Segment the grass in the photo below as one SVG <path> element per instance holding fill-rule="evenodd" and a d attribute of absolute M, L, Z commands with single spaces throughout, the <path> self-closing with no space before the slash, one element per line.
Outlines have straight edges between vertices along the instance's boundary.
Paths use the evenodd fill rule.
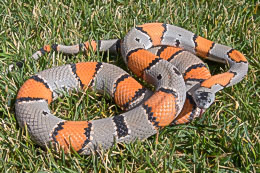
<path fill-rule="evenodd" d="M 219 0 L 209 1 L 205 0 L 195 1 L 191 0 L 159 1 L 140 0 L 136 1 L 83 1 L 55 1 L 49 2 L 41 1 L 1 0 L 0 5 L 0 94 L 0 172 L 260 172 L 260 144 L 259 137 L 260 127 L 259 120 L 260 62 L 260 24 L 259 1 L 249 0 Z M 203 117 L 187 125 L 172 126 L 159 131 L 158 142 L 155 135 L 144 141 L 137 141 L 128 145 L 124 144 L 115 145 L 112 149 L 100 153 L 96 155 L 82 156 L 75 153 L 68 154 L 58 153 L 38 147 L 30 138 L 26 130 L 20 129 L 15 118 L 14 105 L 17 92 L 26 79 L 41 70 L 60 65 L 84 61 L 99 61 L 112 63 L 126 69 L 120 56 L 103 56 L 99 54 L 80 55 L 71 57 L 67 57 L 60 54 L 52 54 L 44 57 L 37 61 L 28 58 L 39 48 L 45 44 L 60 43 L 68 45 L 77 43 L 92 39 L 102 39 L 123 38 L 129 29 L 136 25 L 149 22 L 163 22 L 177 25 L 216 42 L 236 48 L 245 54 L 250 64 L 247 77 L 237 85 L 223 90 L 216 95 L 216 101 L 206 112 Z M 73 92 L 60 99 L 50 106 L 58 117 L 76 120 L 101 118 L 115 115 L 121 112 L 111 99 L 89 91 L 85 92 L 82 91 L 78 93 Z M 13 72 L 6 74 L 9 63 L 25 60 L 25 66 L 21 69 L 16 68 Z M 212 73 L 225 72 L 229 67 L 208 62 Z"/>

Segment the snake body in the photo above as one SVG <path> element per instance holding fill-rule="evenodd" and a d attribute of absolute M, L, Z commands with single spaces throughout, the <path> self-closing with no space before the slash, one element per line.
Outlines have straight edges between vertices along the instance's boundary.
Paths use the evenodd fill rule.
<path fill-rule="evenodd" d="M 134 28 L 129 31 L 123 40 L 118 39 L 94 41 L 71 46 L 57 45 L 47 45 L 33 54 L 32 58 L 37 59 L 44 54 L 52 50 L 69 54 L 74 54 L 91 49 L 95 51 L 105 51 L 116 52 L 120 49 L 123 58 L 129 69 L 147 82 L 155 86 L 155 92 L 146 89 L 135 80 L 125 71 L 113 65 L 99 62 L 85 62 L 60 66 L 45 70 L 34 75 L 23 84 L 18 93 L 15 108 L 17 119 L 21 127 L 27 126 L 29 133 L 37 144 L 44 146 L 53 144 L 62 147 L 66 153 L 72 149 L 82 154 L 89 154 L 93 151 L 110 148 L 115 142 L 129 142 L 139 139 L 144 139 L 156 133 L 160 128 L 173 124 L 181 124 L 189 122 L 200 114 L 214 102 L 215 93 L 223 88 L 231 86 L 242 80 L 247 73 L 248 63 L 243 54 L 233 48 L 210 41 L 182 28 L 173 25 L 160 23 L 148 23 Z M 47 106 L 65 91 L 82 88 L 90 87 L 100 92 L 105 92 L 114 98 L 116 104 L 123 109 L 128 111 L 117 116 L 91 121 L 67 121 L 54 116 Z M 204 63 L 194 55 L 218 62 L 230 64 L 230 68 L 227 72 L 212 76 Z"/>

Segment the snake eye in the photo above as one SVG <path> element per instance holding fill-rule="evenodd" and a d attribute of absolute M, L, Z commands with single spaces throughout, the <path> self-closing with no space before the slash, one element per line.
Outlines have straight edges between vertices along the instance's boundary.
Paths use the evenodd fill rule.
<path fill-rule="evenodd" d="M 161 74 L 160 73 L 157 77 L 158 80 L 161 80 L 162 78 Z"/>

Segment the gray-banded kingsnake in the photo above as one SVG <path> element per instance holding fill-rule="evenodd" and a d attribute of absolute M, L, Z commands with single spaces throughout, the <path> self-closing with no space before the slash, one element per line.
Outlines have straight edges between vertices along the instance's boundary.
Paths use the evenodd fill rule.
<path fill-rule="evenodd" d="M 230 47 L 212 42 L 180 27 L 168 24 L 158 23 L 148 23 L 134 28 L 129 31 L 123 40 L 116 39 L 87 42 L 78 45 L 68 46 L 54 44 L 45 46 L 34 54 L 32 58 L 37 59 L 44 54 L 52 50 L 69 54 L 76 54 L 82 51 L 87 51 L 91 48 L 96 51 L 108 51 L 116 53 L 120 49 L 123 58 L 129 69 L 139 77 L 141 77 L 147 82 L 155 86 L 155 92 L 146 89 L 126 72 L 118 67 L 110 64 L 98 62 L 84 62 L 56 67 L 39 72 L 26 81 L 20 89 L 18 93 L 15 105 L 16 117 L 21 127 L 27 126 L 29 133 L 35 142 L 41 146 L 56 144 L 62 147 L 67 153 L 71 148 L 82 154 L 89 154 L 93 151 L 110 148 L 115 142 L 129 142 L 139 139 L 144 139 L 156 133 L 162 127 L 172 124 L 181 124 L 189 122 L 200 114 L 213 103 L 217 91 L 235 84 L 242 80 L 247 73 L 248 63 L 245 57 L 238 51 Z M 128 111 L 119 115 L 103 119 L 88 121 L 67 121 L 54 116 L 47 106 L 58 97 L 61 92 L 86 87 L 94 88 L 98 91 L 104 91 L 114 98 L 116 104 L 122 108 Z M 204 63 L 194 55 L 214 61 L 229 64 L 230 68 L 227 72 L 212 76 Z"/>

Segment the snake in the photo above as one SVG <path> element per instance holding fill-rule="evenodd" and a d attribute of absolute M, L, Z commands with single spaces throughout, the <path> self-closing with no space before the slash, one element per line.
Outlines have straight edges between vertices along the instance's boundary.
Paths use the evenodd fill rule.
<path fill-rule="evenodd" d="M 21 128 L 27 128 L 31 138 L 41 147 L 55 147 L 66 152 L 75 151 L 80 154 L 87 155 L 102 150 L 108 149 L 116 143 L 122 142 L 127 143 L 137 140 L 143 140 L 157 133 L 161 128 L 171 125 L 187 123 L 200 116 L 214 102 L 216 92 L 240 82 L 246 75 L 248 70 L 248 61 L 242 53 L 231 47 L 213 42 L 197 35 L 183 28 L 174 25 L 162 23 L 148 23 L 132 28 L 123 39 L 117 39 L 93 41 L 88 41 L 74 45 L 53 44 L 44 46 L 32 55 L 35 60 L 52 51 L 68 54 L 76 54 L 80 52 L 99 51 L 103 52 L 120 53 L 129 70 L 149 84 L 153 85 L 155 89 L 147 89 L 139 83 L 127 72 L 112 64 L 101 62 L 82 62 L 54 67 L 37 73 L 24 82 L 18 92 L 15 104 L 15 111 L 17 120 Z M 87 121 L 72 121 L 59 118 L 52 113 L 49 104 L 68 91 L 86 89 L 89 88 L 101 93 L 106 93 L 113 98 L 116 104 L 126 112 L 115 116 Z M 225 72 L 215 75 L 211 74 L 206 64 L 201 59 L 228 64 L 230 68 Z"/>

